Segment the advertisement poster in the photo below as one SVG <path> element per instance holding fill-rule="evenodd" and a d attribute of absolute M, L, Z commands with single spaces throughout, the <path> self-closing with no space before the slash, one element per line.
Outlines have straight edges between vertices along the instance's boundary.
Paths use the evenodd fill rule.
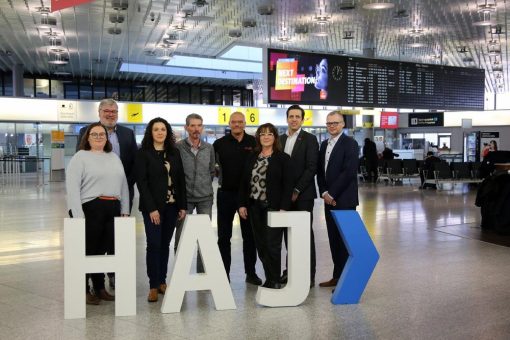
<path fill-rule="evenodd" d="M 496 149 L 499 145 L 500 140 L 499 139 L 499 132 L 481 132 L 480 135 L 480 155 L 480 159 L 482 159 L 491 151 L 496 151 Z"/>

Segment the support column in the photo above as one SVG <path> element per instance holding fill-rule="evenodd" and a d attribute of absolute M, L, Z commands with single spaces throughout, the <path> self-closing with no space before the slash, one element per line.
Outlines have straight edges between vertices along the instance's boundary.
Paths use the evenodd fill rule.
<path fill-rule="evenodd" d="M 22 64 L 14 64 L 12 70 L 12 80 L 13 96 L 16 97 L 24 97 L 24 87 L 23 78 L 24 68 Z"/>

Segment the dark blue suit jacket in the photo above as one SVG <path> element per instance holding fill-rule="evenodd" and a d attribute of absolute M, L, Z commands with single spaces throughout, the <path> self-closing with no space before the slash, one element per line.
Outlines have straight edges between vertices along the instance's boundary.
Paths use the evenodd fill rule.
<path fill-rule="evenodd" d="M 355 207 L 359 204 L 358 197 L 358 191 L 357 172 L 359 160 L 359 148 L 357 143 L 353 138 L 349 137 L 342 133 L 334 147 L 330 156 L 327 169 L 324 168 L 326 151 L 328 140 L 323 141 L 320 147 L 317 174 L 317 179 L 320 195 L 327 191 L 335 200 L 337 209 L 350 208 Z"/>

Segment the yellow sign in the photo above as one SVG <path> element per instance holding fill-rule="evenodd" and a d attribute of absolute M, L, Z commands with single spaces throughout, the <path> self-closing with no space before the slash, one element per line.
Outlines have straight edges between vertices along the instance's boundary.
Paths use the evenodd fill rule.
<path fill-rule="evenodd" d="M 343 109 L 345 110 L 340 110 L 340 114 L 341 113 L 344 115 L 357 115 L 361 114 L 361 111 L 359 110 L 353 110 Z"/>
<path fill-rule="evenodd" d="M 373 121 L 366 121 L 362 122 L 362 127 L 365 128 L 373 128 L 374 126 L 374 125 Z"/>
<path fill-rule="evenodd" d="M 247 108 L 244 113 L 245 113 L 246 120 L 246 124 L 249 125 L 253 125 L 258 126 L 259 124 L 259 109 L 257 108 Z"/>
<path fill-rule="evenodd" d="M 218 107 L 218 124 L 221 125 L 228 125 L 231 113 L 231 108 L 229 107 Z"/>
<path fill-rule="evenodd" d="M 54 143 L 64 143 L 65 139 L 64 132 L 65 131 L 53 130 L 51 132 L 51 142 Z"/>
<path fill-rule="evenodd" d="M 142 104 L 134 103 L 127 103 L 126 106 L 127 122 L 134 123 L 142 123 L 143 121 L 143 108 Z"/>
<path fill-rule="evenodd" d="M 311 110 L 304 110 L 304 119 L 303 126 L 312 126 L 313 124 L 313 111 Z"/>

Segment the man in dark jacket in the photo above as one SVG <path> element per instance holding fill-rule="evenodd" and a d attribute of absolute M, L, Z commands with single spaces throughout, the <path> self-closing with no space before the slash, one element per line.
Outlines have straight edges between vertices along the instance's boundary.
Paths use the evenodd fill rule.
<path fill-rule="evenodd" d="M 349 256 L 348 251 L 341 237 L 339 230 L 332 216 L 331 211 L 336 210 L 355 210 L 359 203 L 358 198 L 358 191 L 357 172 L 359 160 L 358 158 L 359 150 L 357 142 L 352 138 L 344 134 L 343 131 L 345 124 L 344 116 L 338 111 L 332 111 L 327 116 L 326 125 L 330 138 L 324 141 L 320 146 L 317 176 L 317 181 L 320 194 L 324 201 L 324 205 L 326 222 L 331 253 L 334 265 L 333 276 L 329 281 L 320 283 L 320 287 L 335 287 L 343 270 Z"/>
<path fill-rule="evenodd" d="M 291 165 L 295 175 L 293 191 L 291 211 L 308 211 L 310 214 L 310 249 L 311 260 L 310 285 L 314 287 L 315 281 L 315 273 L 316 261 L 314 235 L 312 226 L 313 224 L 313 215 L 314 199 L 317 197 L 315 185 L 315 176 L 317 169 L 317 165 L 319 145 L 315 136 L 301 129 L 304 122 L 304 110 L 298 105 L 292 105 L 286 110 L 288 127 L 287 133 L 280 136 L 279 141 L 281 146 L 284 150 L 291 158 Z M 282 278 L 282 283 L 286 283 L 287 279 L 286 269 Z M 287 245 L 287 233 L 285 233 L 285 242 Z"/>

